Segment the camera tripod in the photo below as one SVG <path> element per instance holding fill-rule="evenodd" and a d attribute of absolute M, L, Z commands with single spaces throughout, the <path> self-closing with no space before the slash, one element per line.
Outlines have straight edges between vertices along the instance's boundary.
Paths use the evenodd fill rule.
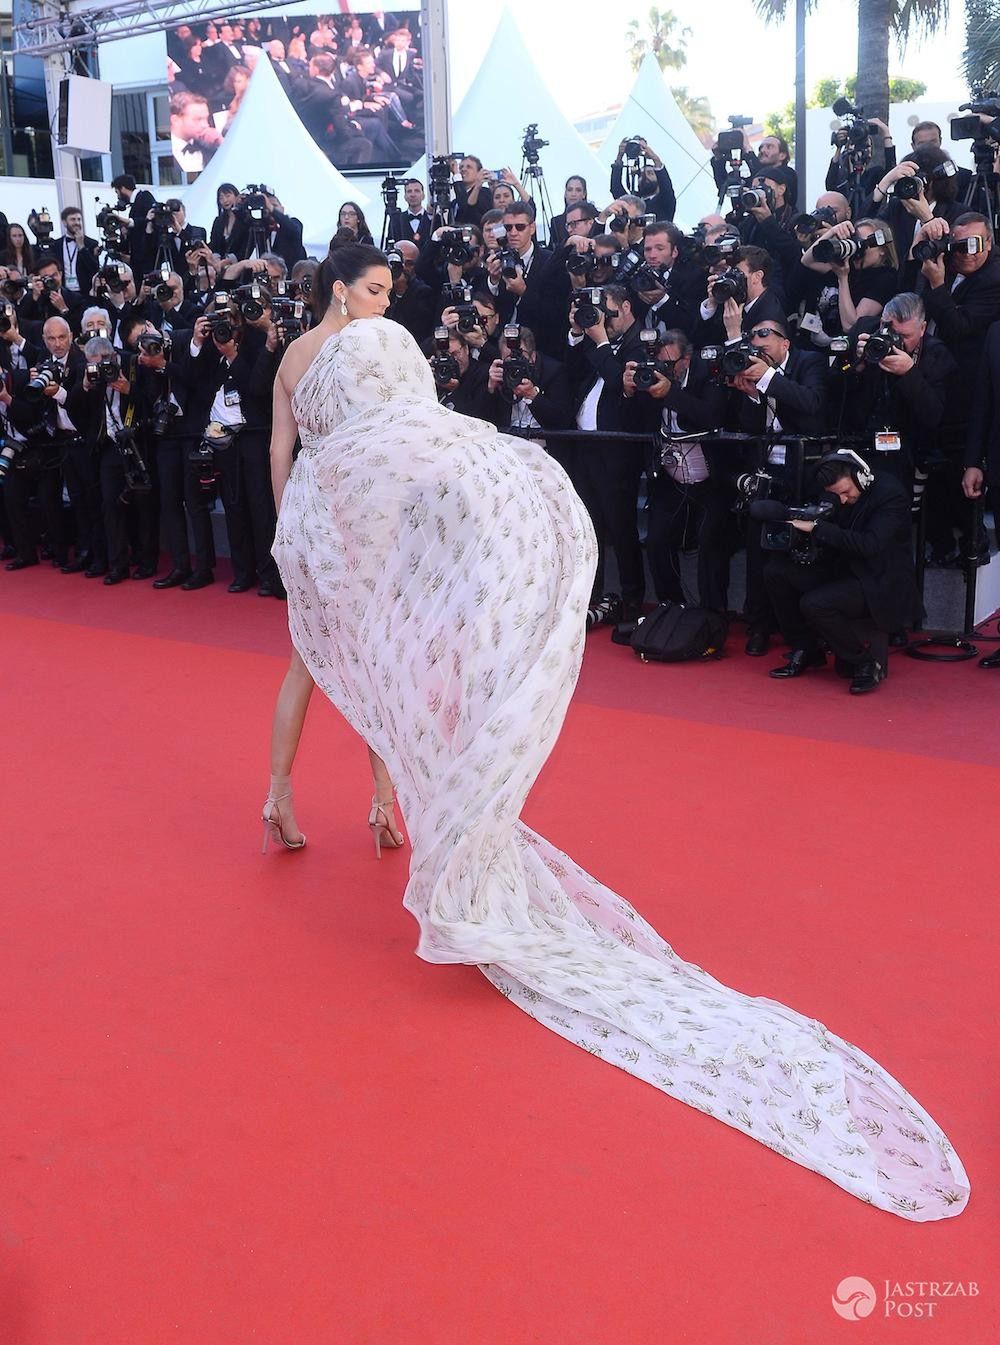
<path fill-rule="evenodd" d="M 870 146 L 855 148 L 849 145 L 842 148 L 840 162 L 844 172 L 844 194 L 850 203 L 851 211 L 849 218 L 854 219 L 861 218 L 870 194 L 862 186 L 864 174 L 871 162 L 871 153 Z"/>
<path fill-rule="evenodd" d="M 973 210 L 986 216 L 990 221 L 995 233 L 1000 227 L 1000 177 L 994 167 L 994 155 L 997 147 L 993 141 L 976 141 L 972 145 L 975 167 L 963 204 L 967 210 Z"/>
<path fill-rule="evenodd" d="M 537 156 L 524 155 L 519 176 L 534 207 L 536 221 L 541 221 L 546 242 L 548 242 L 551 231 L 552 208 L 547 186 L 544 177 L 544 173 Z"/>
<path fill-rule="evenodd" d="M 381 184 L 381 191 L 383 202 L 383 221 L 380 244 L 380 249 L 384 252 L 395 241 L 392 237 L 392 220 L 398 209 L 398 193 L 399 181 L 391 172 L 386 175 Z"/>

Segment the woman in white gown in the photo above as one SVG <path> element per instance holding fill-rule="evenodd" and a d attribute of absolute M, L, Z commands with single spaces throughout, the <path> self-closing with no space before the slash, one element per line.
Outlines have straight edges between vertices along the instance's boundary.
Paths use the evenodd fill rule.
<path fill-rule="evenodd" d="M 292 344 L 279 373 L 273 448 L 276 490 L 283 488 L 274 552 L 286 588 L 292 641 L 315 681 L 387 766 L 395 781 L 413 850 L 404 903 L 420 924 L 418 955 L 429 961 L 475 963 L 508 999 L 569 1040 L 830 1179 L 868 1203 L 918 1222 L 953 1216 L 965 1207 L 970 1187 L 963 1167 L 938 1125 L 900 1085 L 864 1053 L 783 1005 L 735 992 L 679 958 L 634 909 L 518 820 L 523 804 L 560 730 L 579 670 L 596 552 L 590 520 L 562 470 L 544 451 L 439 406 L 426 360 L 402 327 L 370 314 L 387 296 L 390 277 L 372 248 L 344 248 L 324 261 L 317 283 L 332 290 L 334 302 L 309 347 Z M 296 429 L 303 447 L 288 475 Z"/>

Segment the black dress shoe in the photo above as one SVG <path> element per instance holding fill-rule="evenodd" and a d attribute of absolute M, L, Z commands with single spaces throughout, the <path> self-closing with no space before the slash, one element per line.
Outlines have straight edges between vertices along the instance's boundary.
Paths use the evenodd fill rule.
<path fill-rule="evenodd" d="M 161 590 L 182 586 L 190 579 L 192 573 L 188 570 L 172 569 L 165 577 L 155 580 L 152 586 L 154 589 Z"/>
<path fill-rule="evenodd" d="M 108 566 L 97 562 L 97 564 L 92 564 L 83 572 L 86 579 L 91 579 L 103 576 L 108 573 Z"/>
<path fill-rule="evenodd" d="M 16 548 L 11 544 L 5 544 L 0 552 L 0 560 L 6 561 L 16 557 Z"/>
<path fill-rule="evenodd" d="M 886 668 L 876 660 L 867 660 L 857 666 L 857 667 L 849 688 L 850 694 L 862 694 L 872 691 L 877 688 L 886 675 Z"/>
<path fill-rule="evenodd" d="M 1000 668 L 1000 650 L 985 656 L 979 660 L 979 666 L 985 668 Z M 6 568 L 11 568 L 11 565 Z"/>
<path fill-rule="evenodd" d="M 211 572 L 205 571 L 201 571 L 193 574 L 181 584 L 182 591 L 191 591 L 201 589 L 214 583 L 214 576 Z"/>
<path fill-rule="evenodd" d="M 826 665 L 826 656 L 822 652 L 799 649 L 793 649 L 789 655 L 786 664 L 770 670 L 768 675 L 773 678 L 784 679 L 798 677 L 804 674 L 808 669 L 822 667 Z"/>
<path fill-rule="evenodd" d="M 258 596 L 265 597 L 273 597 L 281 600 L 285 600 L 287 596 L 283 586 L 265 582 L 261 584 L 258 590 Z"/>
<path fill-rule="evenodd" d="M 61 573 L 66 574 L 71 574 L 83 572 L 88 568 L 89 562 L 86 558 L 78 558 L 73 561 L 65 564 L 61 567 Z"/>
<path fill-rule="evenodd" d="M 130 577 L 128 569 L 114 568 L 109 571 L 104 577 L 103 582 L 105 586 L 111 586 L 119 584 Z"/>
<path fill-rule="evenodd" d="M 745 646 L 745 653 L 750 656 L 762 656 L 768 652 L 770 641 L 769 633 L 764 632 L 750 631 Z"/>
<path fill-rule="evenodd" d="M 232 593 L 243 593 L 249 591 L 252 587 L 252 581 L 242 581 L 234 580 L 228 587 L 227 592 Z"/>
<path fill-rule="evenodd" d="M 37 566 L 40 562 L 36 559 L 30 559 L 16 558 L 7 563 L 4 567 L 6 571 L 18 571 L 33 566 Z"/>
<path fill-rule="evenodd" d="M 147 566 L 141 565 L 136 568 L 132 574 L 132 579 L 141 581 L 152 579 L 156 572 L 155 566 Z"/>

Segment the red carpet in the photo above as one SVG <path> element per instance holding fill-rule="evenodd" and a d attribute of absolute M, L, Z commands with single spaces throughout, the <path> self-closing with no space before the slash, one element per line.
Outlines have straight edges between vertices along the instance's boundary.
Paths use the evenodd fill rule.
<path fill-rule="evenodd" d="M 43 570 L 0 578 L 4 690 L 4 936 L 0 944 L 0 997 L 4 1026 L 4 1197 L 0 1211 L 0 1340 L 5 1345 L 243 1345 L 625 1345 L 837 1342 L 845 1335 L 978 1345 L 996 1339 L 995 906 L 1000 674 L 895 659 L 887 685 L 859 703 L 826 673 L 781 687 L 742 655 L 705 668 L 647 668 L 596 634 L 563 738 L 530 800 L 525 819 L 631 899 L 683 955 L 739 989 L 787 1001 L 866 1049 L 908 1086 L 945 1128 L 971 1172 L 973 1201 L 960 1219 L 919 1227 L 866 1208 L 829 1183 L 583 1054 L 516 1012 L 473 969 L 429 967 L 411 956 L 416 930 L 400 905 L 406 856 L 374 861 L 368 838 L 365 752 L 336 714 L 316 697 L 295 774 L 308 847 L 303 854 L 256 854 L 270 713 L 288 649 L 280 604 L 222 592 L 152 594 L 135 583 L 113 591 Z M 883 1281 L 976 1283 L 979 1293 L 940 1300 L 920 1320 L 884 1318 Z M 881 1298 L 866 1327 L 842 1322 L 830 1297 L 845 1276 L 866 1276 Z"/>

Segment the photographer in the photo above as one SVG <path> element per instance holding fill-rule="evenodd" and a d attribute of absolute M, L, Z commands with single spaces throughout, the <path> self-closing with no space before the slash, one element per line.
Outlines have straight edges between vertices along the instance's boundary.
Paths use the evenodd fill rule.
<path fill-rule="evenodd" d="M 550 222 L 549 245 L 555 251 L 565 243 L 569 230 L 567 217 L 575 205 L 588 201 L 588 189 L 586 179 L 578 175 L 571 175 L 566 181 L 564 189 L 564 208 L 562 212 L 552 217 Z M 598 211 L 594 206 L 594 218 Z"/>
<path fill-rule="evenodd" d="M 19 555 L 6 567 L 15 571 L 38 563 L 29 505 L 32 497 L 37 494 L 44 519 L 47 545 L 52 555 L 52 564 L 71 574 L 86 569 L 89 578 L 106 572 L 99 512 L 99 487 L 95 473 L 91 479 L 86 453 L 82 452 L 77 430 L 66 411 L 67 395 L 82 376 L 85 361 L 82 352 L 73 345 L 71 329 L 63 317 L 53 316 L 43 326 L 43 352 L 32 351 L 34 361 L 26 372 L 20 367 L 12 374 L 10 390 L 4 396 L 8 422 L 22 448 L 5 482 L 7 510 Z M 76 517 L 76 558 L 70 565 L 62 511 L 63 471 Z"/>
<path fill-rule="evenodd" d="M 851 124 L 843 125 L 832 133 L 833 153 L 826 177 L 825 186 L 827 191 L 839 193 L 849 199 L 855 189 L 850 177 L 862 163 L 868 164 L 859 177 L 859 194 L 865 201 L 869 198 L 876 183 L 896 166 L 896 152 L 890 129 L 883 121 L 877 118 L 869 118 L 866 127 L 867 135 L 853 129 Z M 876 137 L 880 139 L 884 160 L 873 164 L 868 162 L 872 155 L 872 142 Z M 862 156 L 858 163 L 858 153 Z"/>
<path fill-rule="evenodd" d="M 604 592 L 604 546 L 608 541 L 615 553 L 622 590 L 625 621 L 639 616 L 645 592 L 644 564 L 637 523 L 638 484 L 644 466 L 642 446 L 628 441 L 583 439 L 553 455 L 565 466 L 594 523 L 598 544 L 598 559 L 593 594 L 598 601 Z M 573 388 L 576 426 L 582 431 L 624 430 L 624 375 L 627 362 L 641 358 L 642 344 L 629 290 L 621 285 L 605 285 L 596 305 L 585 290 L 574 300 L 570 312 L 567 369 Z"/>
<path fill-rule="evenodd" d="M 942 425 L 942 445 L 948 460 L 944 470 L 934 474 L 928 484 L 928 533 L 932 563 L 947 564 L 969 551 L 968 543 L 962 540 L 956 550 L 955 531 L 964 539 L 969 532 L 969 509 L 960 487 L 962 454 L 968 441 L 970 418 L 978 387 L 983 346 L 988 329 L 1000 311 L 1000 261 L 995 252 L 992 226 L 984 214 L 963 212 L 950 228 L 946 220 L 933 220 L 921 228 L 914 245 L 914 258 L 921 263 L 921 292 L 931 330 L 946 346 L 958 365 L 951 383 L 947 409 Z M 990 553 L 984 531 L 975 541 L 975 549 L 985 561 Z"/>
<path fill-rule="evenodd" d="M 503 326 L 512 323 L 529 326 L 539 339 L 552 321 L 552 314 L 545 311 L 543 300 L 551 254 L 549 250 L 537 244 L 535 219 L 532 207 L 525 202 L 515 202 L 504 212 L 503 223 L 507 236 L 507 247 L 499 253 L 489 255 L 486 263 L 489 291 L 498 299 L 498 309 Z"/>
<path fill-rule="evenodd" d="M 167 334 L 177 331 L 190 331 L 199 313 L 199 309 L 185 297 L 183 281 L 178 274 L 171 272 L 165 276 L 154 272 L 143 277 L 135 309 L 145 318 Z"/>
<path fill-rule="evenodd" d="M 623 183 L 623 171 L 625 159 L 635 164 L 638 171 L 638 181 L 634 184 L 633 193 L 642 198 L 645 208 L 643 212 L 654 215 L 657 220 L 673 221 L 676 210 L 676 197 L 669 174 L 660 158 L 643 137 L 636 136 L 623 138 L 619 145 L 617 155 L 611 166 L 610 189 L 613 197 L 620 198 L 626 193 Z"/>
<path fill-rule="evenodd" d="M 429 286 L 416 276 L 416 267 L 421 252 L 414 242 L 403 239 L 396 243 L 388 254 L 393 283 L 387 317 L 403 326 L 419 344 L 428 338 L 434 323 L 434 296 Z M 400 262 L 394 262 L 393 253 L 398 253 Z"/>
<path fill-rule="evenodd" d="M 439 401 L 442 405 L 461 414 L 488 420 L 490 404 L 487 390 L 488 368 L 471 360 L 466 336 L 456 331 L 442 327 L 436 329 L 434 335 L 424 346 L 434 379 Z"/>
<path fill-rule="evenodd" d="M 470 291 L 470 301 L 473 312 L 461 311 L 459 306 L 451 305 L 441 312 L 441 324 L 451 330 L 457 330 L 465 339 L 471 360 L 487 367 L 499 356 L 498 334 L 499 330 L 499 319 L 496 300 L 486 290 Z"/>
<path fill-rule="evenodd" d="M 683 236 L 677 226 L 666 220 L 658 220 L 646 228 L 643 243 L 644 265 L 630 282 L 640 302 L 636 305 L 637 315 L 650 327 L 657 327 L 661 332 L 679 328 L 690 335 L 697 321 L 700 296 L 704 280 L 704 270 L 692 259 L 686 261 L 679 259 Z"/>
<path fill-rule="evenodd" d="M 794 209 L 797 205 L 799 194 L 797 174 L 790 166 L 790 150 L 786 141 L 780 136 L 769 135 L 762 138 L 755 153 L 751 147 L 745 126 L 751 122 L 750 118 L 739 119 L 731 118 L 731 122 L 740 120 L 744 123 L 739 129 L 742 136 L 742 147 L 741 162 L 747 166 L 747 176 L 752 178 L 766 168 L 780 167 L 788 170 L 787 201 Z M 712 170 L 720 196 L 725 195 L 728 185 L 744 181 L 742 173 L 732 174 L 728 161 L 717 140 L 712 147 Z"/>
<path fill-rule="evenodd" d="M 700 605 L 726 612 L 730 545 L 731 494 L 726 485 L 729 474 L 723 451 L 717 445 L 676 437 L 723 427 L 727 400 L 726 389 L 713 379 L 707 362 L 695 358 L 686 332 L 669 330 L 655 349 L 656 370 L 645 370 L 635 361 L 627 362 L 623 382 L 627 404 L 624 424 L 638 432 L 660 433 L 646 470 L 648 507 L 646 550 L 658 602 L 685 602 L 680 575 L 680 551 L 696 541 L 698 550 L 698 600 Z M 637 369 L 643 386 L 636 384 Z"/>
<path fill-rule="evenodd" d="M 206 244 L 199 244 L 186 254 L 186 271 L 183 277 L 185 296 L 199 312 L 203 310 L 217 286 L 222 263 Z"/>
<path fill-rule="evenodd" d="M 18 307 L 19 315 L 22 321 L 44 323 L 51 317 L 63 317 L 75 330 L 78 326 L 81 304 L 81 296 L 64 288 L 61 269 L 57 260 L 41 252 L 38 265 L 29 281 L 27 294 Z"/>
<path fill-rule="evenodd" d="M 270 410 L 273 383 L 279 359 L 277 337 L 266 313 L 255 319 L 245 319 L 233 304 L 223 304 L 217 295 L 212 313 L 199 317 L 192 332 L 187 357 L 180 371 L 189 414 L 203 436 L 212 424 L 223 428 L 225 444 L 214 452 L 214 467 L 224 508 L 234 576 L 229 592 L 246 593 L 258 580 L 258 596 L 285 597 L 271 552 L 276 520 L 269 465 Z M 184 587 L 201 587 L 194 574 Z"/>
<path fill-rule="evenodd" d="M 914 509 L 919 508 L 929 469 L 945 459 L 939 438 L 956 363 L 941 341 L 928 334 L 924 303 L 915 293 L 897 294 L 883 309 L 882 325 L 876 333 L 874 319 L 859 320 L 854 360 L 833 364 L 834 405 L 838 415 L 837 432 L 855 435 L 871 444 L 877 471 L 894 475 L 912 495 Z"/>
<path fill-rule="evenodd" d="M 154 204 L 147 213 L 145 229 L 141 236 L 141 246 L 132 256 L 141 258 L 139 270 L 148 274 L 155 269 L 162 257 L 169 261 L 172 270 L 178 272 L 183 269 L 185 256 L 200 243 L 207 242 L 206 232 L 202 227 L 187 224 L 185 208 L 178 198 L 170 198 L 166 202 Z"/>
<path fill-rule="evenodd" d="M 597 224 L 620 238 L 624 248 L 641 244 L 644 232 L 645 201 L 635 195 L 627 194 L 611 202 L 597 217 Z"/>
<path fill-rule="evenodd" d="M 767 553 L 766 583 L 784 637 L 792 649 L 784 666 L 770 670 L 771 677 L 792 679 L 827 662 L 821 644 L 833 651 L 839 673 L 851 678 L 850 693 L 859 694 L 875 690 L 887 674 L 888 634 L 908 624 L 918 600 L 914 571 L 908 497 L 892 476 L 869 469 L 866 462 L 850 450 L 841 450 L 822 458 L 815 473 L 818 487 L 837 499 L 831 514 L 816 521 L 797 519 L 786 525 L 818 547 L 818 557 L 806 565 L 795 560 L 795 551 Z"/>
<path fill-rule="evenodd" d="M 0 464 L 6 468 L 0 475 L 0 520 L 4 540 L 3 559 L 8 562 L 7 569 L 15 570 L 38 561 L 32 536 L 19 535 L 8 515 L 6 500 L 18 494 L 19 484 L 10 484 L 12 474 L 25 470 L 28 441 L 11 421 L 8 414 L 15 390 L 21 390 L 28 381 L 30 367 L 42 357 L 42 351 L 27 341 L 18 326 L 16 309 L 9 300 L 3 298 L 0 302 L 0 429 L 5 445 L 6 459 L 0 457 Z M 55 488 L 48 490 L 48 505 L 46 509 L 45 491 L 38 489 L 36 477 L 28 488 L 34 488 L 46 514 L 59 507 Z"/>
<path fill-rule="evenodd" d="M 794 207 L 788 202 L 787 194 L 791 181 L 791 170 L 781 167 L 764 168 L 753 179 L 750 188 L 741 188 L 740 193 L 732 198 L 733 210 L 726 218 L 731 227 L 736 229 L 745 245 L 762 248 L 770 254 L 777 264 L 780 275 L 771 282 L 785 294 L 790 285 L 802 252 L 793 227 L 797 217 Z"/>
<path fill-rule="evenodd" d="M 98 240 L 85 236 L 82 213 L 76 207 L 68 206 L 62 210 L 60 217 L 64 230 L 63 236 L 52 239 L 48 246 L 48 252 L 58 261 L 66 289 L 78 295 L 90 294 L 91 284 L 98 268 L 98 255 L 100 248 Z"/>
<path fill-rule="evenodd" d="M 140 580 L 154 576 L 158 557 L 157 511 L 150 468 L 149 449 L 143 429 L 144 411 L 137 385 L 138 371 L 133 354 L 124 351 L 120 356 L 109 340 L 94 336 L 85 345 L 86 373 L 68 397 L 68 412 L 85 439 L 96 463 L 99 476 L 102 517 L 109 567 L 103 583 L 113 587 L 130 577 L 129 514 L 135 514 L 138 560 L 133 578 Z"/>
<path fill-rule="evenodd" d="M 487 388 L 490 400 L 488 419 L 502 431 L 509 428 L 567 430 L 573 426 L 571 390 L 567 374 L 562 364 L 537 351 L 535 336 L 528 327 L 520 327 L 519 331 L 501 337 L 498 357 L 490 364 Z M 536 443 L 545 448 L 545 439 L 535 439 Z"/>
<path fill-rule="evenodd" d="M 144 243 L 145 222 L 154 203 L 153 195 L 146 189 L 138 190 L 136 180 L 131 174 L 123 173 L 113 178 L 111 185 L 117 196 L 117 216 L 128 231 L 129 261 L 134 271 Z"/>
<path fill-rule="evenodd" d="M 694 346 L 716 345 L 731 341 L 735 342 L 747 334 L 753 325 L 773 320 L 785 326 L 785 306 L 780 294 L 770 287 L 775 268 L 774 259 L 764 249 L 742 246 L 734 253 L 730 268 L 720 273 L 714 271 L 708 275 L 706 297 L 702 300 L 694 333 Z"/>
<path fill-rule="evenodd" d="M 822 324 L 822 334 L 829 338 L 849 332 L 860 318 L 880 318 L 884 306 L 898 290 L 898 260 L 890 231 L 880 220 L 861 219 L 856 224 L 846 221 L 822 231 L 816 241 L 802 253 L 801 265 L 822 275 L 833 275 L 837 287 L 819 291 L 815 311 Z"/>
<path fill-rule="evenodd" d="M 464 285 L 476 289 L 486 289 L 488 276 L 483 263 L 483 237 L 479 227 L 466 225 L 458 228 L 447 226 L 435 230 L 427 246 L 422 250 L 416 271 L 417 276 L 428 285 L 434 295 L 435 304 L 439 303 L 442 290 L 445 285 L 457 286 Z"/>
<path fill-rule="evenodd" d="M 454 199 L 453 210 L 453 222 L 457 225 L 466 224 L 479 226 L 482 215 L 493 206 L 489 188 L 490 174 L 483 167 L 481 159 L 474 155 L 467 155 L 459 161 L 459 181 L 453 184 Z"/>
<path fill-rule="evenodd" d="M 263 251 L 260 255 L 280 256 L 289 270 L 296 262 L 305 259 L 306 255 L 302 240 L 302 224 L 297 218 L 286 215 L 279 200 L 271 193 L 261 192 L 260 197 L 264 204 L 263 219 Z M 251 232 L 248 228 L 241 251 L 237 256 L 245 260 L 257 255 Z"/>
<path fill-rule="evenodd" d="M 132 270 L 125 263 L 117 261 L 107 261 L 94 277 L 91 288 L 91 296 L 106 314 L 110 326 L 112 339 L 115 344 L 119 344 L 118 331 L 122 320 L 135 309 L 138 297 Z"/>
<path fill-rule="evenodd" d="M 918 264 L 912 260 L 911 249 L 919 228 L 933 219 L 945 219 L 951 224 L 963 210 L 957 202 L 957 171 L 950 155 L 940 148 L 926 146 L 914 151 L 881 178 L 874 188 L 872 201 L 878 208 L 878 218 L 886 221 L 892 230 L 897 255 L 900 261 L 899 290 L 911 291 L 916 283 Z"/>

